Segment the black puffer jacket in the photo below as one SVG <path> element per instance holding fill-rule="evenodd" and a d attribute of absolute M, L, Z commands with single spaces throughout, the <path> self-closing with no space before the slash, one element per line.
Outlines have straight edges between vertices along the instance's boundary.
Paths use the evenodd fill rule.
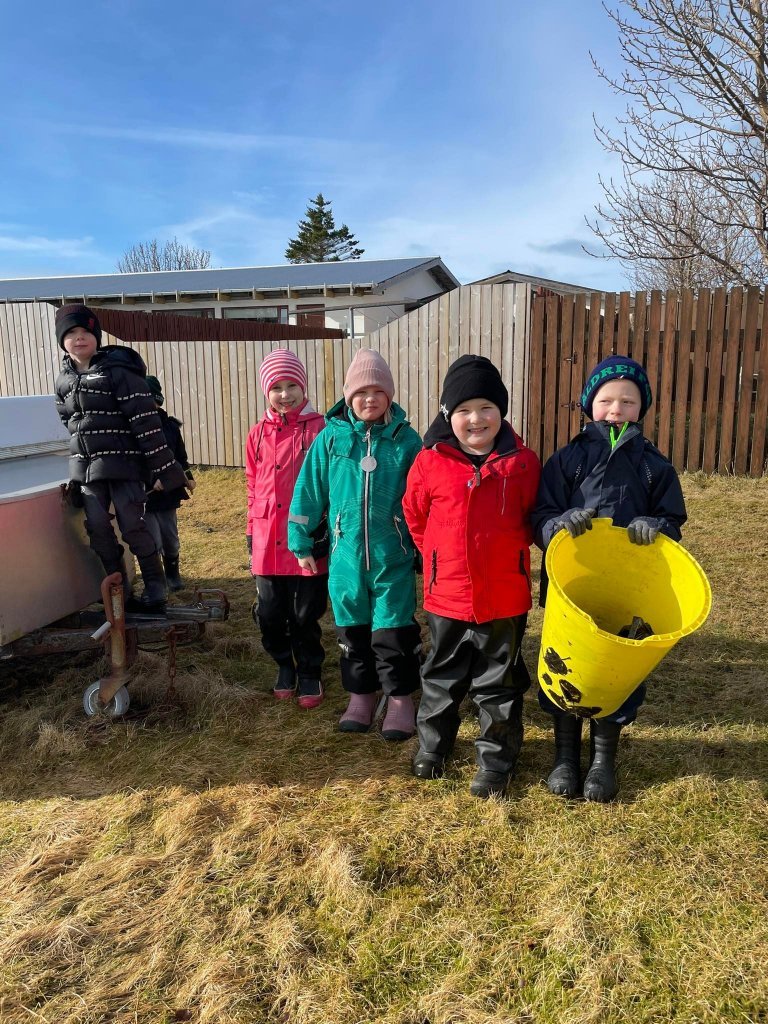
<path fill-rule="evenodd" d="M 638 515 L 661 519 L 661 532 L 677 542 L 681 539 L 681 529 L 687 518 L 681 486 L 674 467 L 651 442 L 644 438 L 640 424 L 630 424 L 615 448 L 611 449 L 608 423 L 591 422 L 565 446 L 553 454 L 543 467 L 536 503 L 531 518 L 535 542 L 544 551 L 553 537 L 555 522 L 564 511 L 573 508 L 596 508 L 598 517 L 612 519 L 614 526 L 625 527 Z M 543 562 L 539 603 L 544 604 L 547 582 Z"/>
<path fill-rule="evenodd" d="M 188 480 L 194 479 L 191 470 L 181 430 L 182 422 L 171 416 L 162 408 L 157 409 L 163 429 L 167 445 L 174 456 L 183 469 Z M 179 508 L 182 501 L 188 499 L 189 495 L 186 488 L 182 487 L 171 490 L 152 491 L 147 494 L 146 512 L 155 512 Z"/>
<path fill-rule="evenodd" d="M 185 473 L 167 446 L 155 404 L 146 382 L 146 368 L 140 356 L 129 347 L 107 346 L 96 351 L 87 370 L 79 373 L 70 357 L 65 355 L 55 386 L 57 410 L 70 433 L 70 478 L 81 483 L 111 480 L 140 480 L 149 485 L 159 479 L 165 488 L 172 489 L 184 485 Z"/>

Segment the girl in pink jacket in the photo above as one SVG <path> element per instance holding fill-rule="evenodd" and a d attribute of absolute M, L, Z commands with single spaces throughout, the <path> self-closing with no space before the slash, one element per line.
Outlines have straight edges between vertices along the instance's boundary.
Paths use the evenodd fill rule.
<path fill-rule="evenodd" d="M 275 350 L 265 357 L 260 368 L 260 383 L 268 404 L 264 416 L 251 429 L 246 443 L 245 462 L 248 502 L 247 541 L 251 571 L 257 583 L 258 600 L 254 603 L 253 614 L 260 627 L 264 649 L 278 664 L 278 673 L 272 692 L 277 699 L 289 699 L 297 695 L 298 706 L 307 709 L 317 707 L 323 700 L 321 669 L 324 658 L 319 621 L 327 608 L 327 537 L 319 539 L 315 549 L 317 574 L 302 569 L 287 545 L 288 513 L 294 486 L 309 447 L 324 425 L 324 417 L 316 412 L 308 401 L 306 369 L 295 354 L 287 350 Z"/>

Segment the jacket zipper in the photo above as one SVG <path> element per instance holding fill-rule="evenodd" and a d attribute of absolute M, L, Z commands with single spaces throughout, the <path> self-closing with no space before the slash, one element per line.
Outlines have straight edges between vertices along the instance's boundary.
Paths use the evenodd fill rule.
<path fill-rule="evenodd" d="M 364 507 L 363 511 L 364 519 L 364 542 L 366 571 L 370 570 L 369 534 L 368 525 L 369 493 L 370 472 L 365 472 L 364 497 Z M 367 454 L 370 455 L 371 451 L 371 427 L 369 427 L 366 434 L 367 448 Z"/>
<path fill-rule="evenodd" d="M 428 592 L 431 593 L 433 585 L 436 583 L 437 575 L 437 550 L 433 548 L 431 559 L 431 574 L 428 588 Z"/>
<path fill-rule="evenodd" d="M 405 554 L 407 554 L 407 550 L 404 544 L 402 533 L 399 524 L 403 521 L 396 515 L 394 515 L 393 518 L 395 526 L 399 539 L 401 548 Z"/>

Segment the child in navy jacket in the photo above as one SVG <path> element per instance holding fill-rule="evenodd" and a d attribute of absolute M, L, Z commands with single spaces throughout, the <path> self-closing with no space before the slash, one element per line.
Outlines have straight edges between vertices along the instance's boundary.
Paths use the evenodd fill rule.
<path fill-rule="evenodd" d="M 537 544 L 545 551 L 556 531 L 566 528 L 573 538 L 590 529 L 593 516 L 612 519 L 614 526 L 626 527 L 631 543 L 651 544 L 660 532 L 678 542 L 687 517 L 680 483 L 674 467 L 643 434 L 641 423 L 653 399 L 647 374 L 640 364 L 626 356 L 611 356 L 601 362 L 589 375 L 579 404 L 591 421 L 569 443 L 553 454 L 544 467 L 532 521 Z M 633 721 L 646 693 L 642 683 L 612 715 L 590 721 L 593 761 L 584 782 L 583 794 L 586 799 L 605 803 L 616 795 L 615 759 L 621 727 Z M 538 702 L 553 716 L 556 748 L 555 765 L 546 783 L 552 793 L 569 797 L 578 795 L 580 788 L 581 719 L 555 707 L 540 689 Z M 548 579 L 542 562 L 540 602 L 544 606 Z"/>

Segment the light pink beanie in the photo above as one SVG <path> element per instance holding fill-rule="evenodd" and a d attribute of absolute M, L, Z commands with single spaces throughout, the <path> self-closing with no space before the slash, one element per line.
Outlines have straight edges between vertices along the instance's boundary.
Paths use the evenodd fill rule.
<path fill-rule="evenodd" d="M 350 406 L 353 395 L 357 392 L 368 387 L 376 387 L 381 389 L 387 396 L 391 405 L 395 390 L 395 386 L 391 370 L 381 355 L 377 351 L 366 349 L 360 349 L 354 357 L 347 372 L 343 389 L 346 404 Z"/>
<path fill-rule="evenodd" d="M 275 383 L 282 380 L 289 380 L 299 385 L 306 396 L 307 390 L 307 376 L 305 368 L 297 356 L 289 350 L 279 349 L 271 352 L 264 358 L 259 369 L 259 379 L 265 397 Z"/>

